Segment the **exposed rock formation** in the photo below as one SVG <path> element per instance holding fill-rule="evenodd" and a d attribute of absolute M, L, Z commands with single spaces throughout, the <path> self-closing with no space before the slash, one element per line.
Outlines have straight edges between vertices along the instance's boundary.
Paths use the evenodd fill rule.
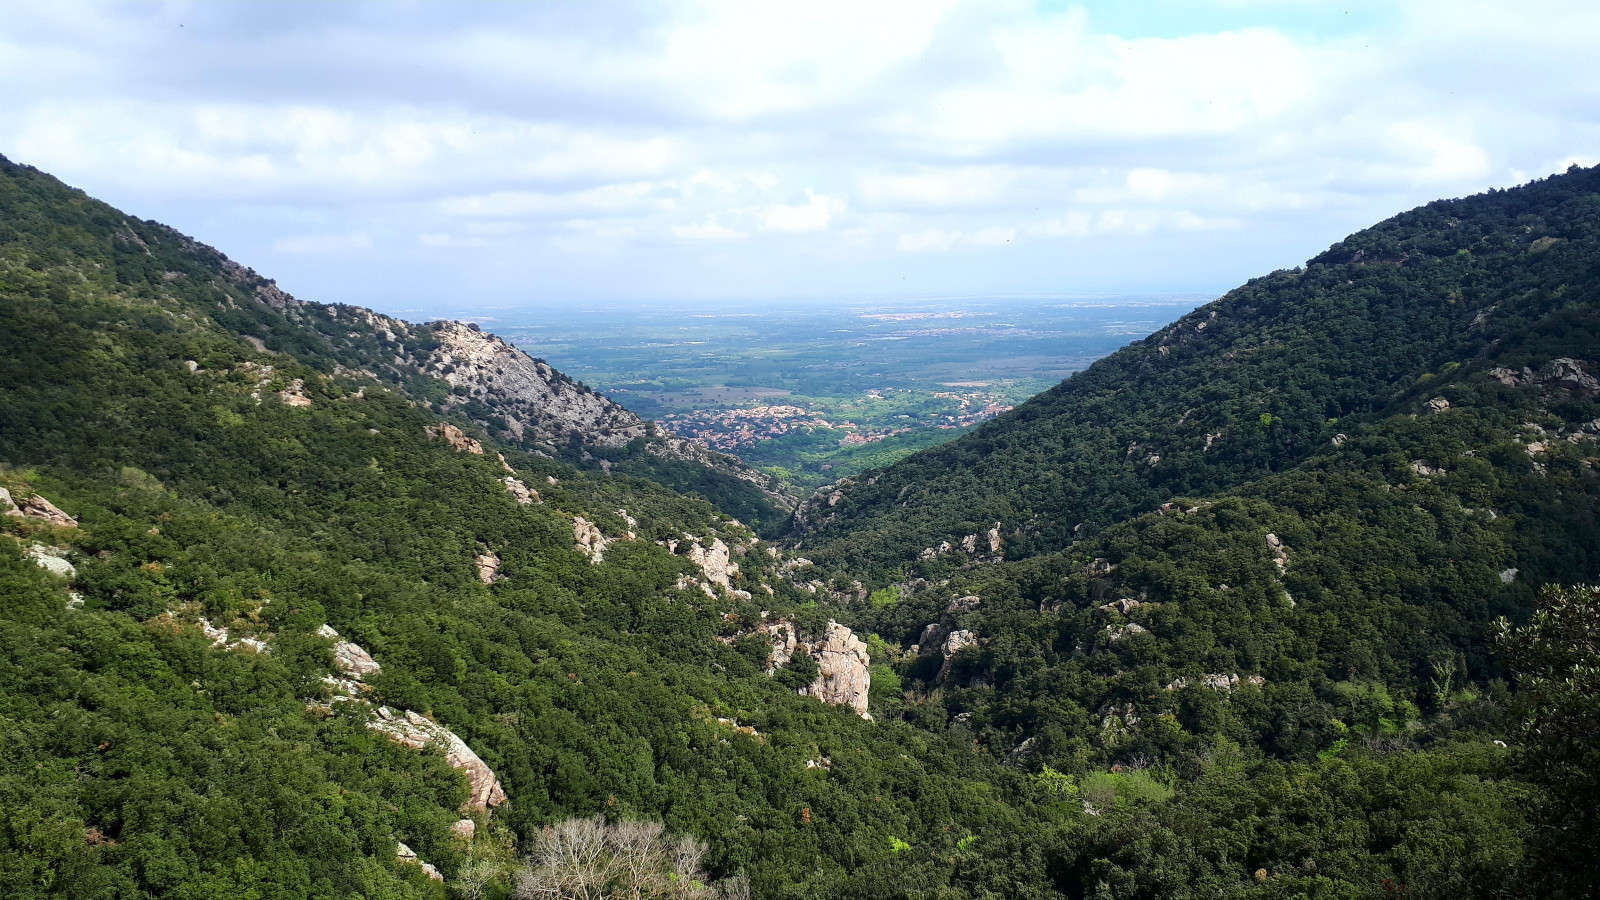
<path fill-rule="evenodd" d="M 1206 674 L 1199 677 L 1198 685 L 1219 691 L 1230 692 L 1240 685 L 1242 679 L 1237 673 L 1232 674 Z M 1181 690 L 1189 686 L 1187 679 L 1180 677 L 1165 685 L 1164 690 L 1169 691 Z M 1265 679 L 1258 675 L 1252 675 L 1243 679 L 1244 683 L 1256 686 L 1261 686 L 1265 684 Z"/>
<path fill-rule="evenodd" d="M 433 881 L 444 882 L 444 876 L 431 864 L 421 861 L 415 852 L 403 842 L 397 842 L 397 859 L 401 862 L 419 865 L 423 872 Z"/>
<path fill-rule="evenodd" d="M 78 521 L 41 496 L 35 495 L 18 501 L 13 499 L 8 490 L 0 487 L 0 508 L 5 516 L 24 517 L 41 519 L 56 527 L 77 527 Z"/>
<path fill-rule="evenodd" d="M 610 539 L 606 538 L 595 524 L 580 516 L 574 516 L 574 537 L 578 549 L 590 558 L 591 563 L 600 563 L 603 559 L 604 551 L 610 543 Z"/>
<path fill-rule="evenodd" d="M 728 591 L 731 587 L 730 578 L 739 575 L 739 566 L 731 561 L 728 547 L 721 539 L 713 536 L 709 547 L 705 547 L 696 539 L 692 539 L 687 554 L 688 558 L 702 569 L 708 582 Z"/>
<path fill-rule="evenodd" d="M 499 579 L 498 571 L 501 560 L 497 553 L 479 554 L 475 558 L 475 564 L 479 581 L 484 584 L 488 585 Z"/>
<path fill-rule="evenodd" d="M 283 404 L 293 407 L 309 407 L 313 404 L 306 391 L 303 379 L 296 378 L 282 391 L 278 395 Z"/>
<path fill-rule="evenodd" d="M 457 427 L 448 423 L 443 423 L 438 426 L 428 426 L 425 430 L 430 437 L 441 437 L 455 450 L 478 455 L 482 455 L 484 451 L 480 442 L 467 436 Z"/>
<path fill-rule="evenodd" d="M 572 434 L 591 446 L 614 448 L 647 435 L 647 426 L 637 416 L 494 335 L 483 332 L 474 325 L 441 320 L 430 326 L 439 347 L 421 366 L 429 374 L 444 379 L 466 396 L 492 405 L 516 440 L 544 444 L 552 449 L 565 443 Z"/>
<path fill-rule="evenodd" d="M 1105 630 L 1109 641 L 1114 643 L 1122 639 L 1148 633 L 1148 629 L 1136 623 L 1128 623 L 1123 625 L 1108 625 Z"/>
<path fill-rule="evenodd" d="M 465 773 L 469 783 L 469 797 L 464 807 L 481 810 L 497 806 L 507 798 L 493 771 L 454 732 L 412 711 L 397 712 L 387 707 L 378 707 L 376 717 L 368 722 L 368 727 L 385 734 L 397 742 L 418 750 L 437 745 L 445 751 L 447 764 Z"/>
<path fill-rule="evenodd" d="M 452 824 L 451 829 L 452 833 L 460 840 L 470 843 L 474 839 L 476 828 L 476 824 L 475 820 L 468 818 L 463 818 Z"/>
<path fill-rule="evenodd" d="M 469 797 L 464 807 L 483 811 L 504 802 L 506 796 L 493 771 L 451 730 L 412 711 L 397 712 L 385 706 L 377 708 L 367 721 L 367 728 L 383 733 L 392 739 L 414 749 L 438 746 L 444 750 L 449 765 L 463 772 L 469 782 Z M 350 678 L 342 680 L 329 675 L 325 680 L 333 689 L 336 700 L 371 705 L 362 697 L 364 677 L 382 670 L 364 649 L 350 642 L 340 640 L 337 632 L 325 623 L 318 631 L 318 635 L 335 640 L 335 662 Z"/>
<path fill-rule="evenodd" d="M 981 603 L 981 598 L 975 594 L 954 599 L 949 603 L 946 609 L 946 615 L 959 615 L 976 609 Z"/>
<path fill-rule="evenodd" d="M 962 650 L 978 643 L 977 635 L 973 632 L 968 630 L 959 630 L 950 633 L 945 639 L 942 649 L 943 663 L 936 677 L 936 681 L 944 679 L 951 669 L 954 656 Z"/>
<path fill-rule="evenodd" d="M 381 671 L 381 666 L 361 647 L 351 642 L 342 640 L 334 629 L 325 624 L 318 631 L 319 635 L 336 641 L 334 648 L 335 664 L 339 669 L 358 681 Z"/>
<path fill-rule="evenodd" d="M 1273 556 L 1274 562 L 1280 574 L 1285 573 L 1289 559 L 1289 548 L 1273 533 L 1267 533 L 1266 542 Z"/>
<path fill-rule="evenodd" d="M 1123 598 L 1098 607 L 1098 611 L 1104 615 L 1116 613 L 1126 616 L 1133 610 L 1147 604 L 1139 600 L 1128 598 Z"/>
<path fill-rule="evenodd" d="M 66 550 L 58 547 L 47 547 L 39 543 L 35 543 L 24 552 L 40 566 L 56 576 L 70 579 L 76 577 L 76 568 L 65 558 Z"/>
<path fill-rule="evenodd" d="M 507 491 L 512 495 L 518 504 L 525 505 L 536 503 L 543 503 L 537 491 L 529 488 L 522 481 L 509 474 L 502 479 Z"/>
<path fill-rule="evenodd" d="M 756 629 L 774 639 L 769 656 L 769 673 L 789 663 L 795 653 L 803 649 L 817 661 L 818 675 L 812 684 L 801 689 L 800 693 L 818 698 L 826 703 L 849 706 L 864 719 L 872 720 L 868 710 L 870 681 L 869 656 L 865 644 L 847 627 L 830 619 L 821 640 L 806 640 L 788 621 L 780 620 L 772 623 L 762 622 Z"/>

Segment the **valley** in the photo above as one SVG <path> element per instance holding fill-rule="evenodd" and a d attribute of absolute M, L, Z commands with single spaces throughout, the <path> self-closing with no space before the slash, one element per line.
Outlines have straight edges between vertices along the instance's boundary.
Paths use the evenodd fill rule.
<path fill-rule="evenodd" d="M 1207 296 L 1149 296 L 966 298 L 937 300 L 835 303 L 585 306 L 521 311 L 452 309 L 451 316 L 473 320 L 663 428 L 771 472 L 802 492 L 952 439 L 1211 298 Z"/>

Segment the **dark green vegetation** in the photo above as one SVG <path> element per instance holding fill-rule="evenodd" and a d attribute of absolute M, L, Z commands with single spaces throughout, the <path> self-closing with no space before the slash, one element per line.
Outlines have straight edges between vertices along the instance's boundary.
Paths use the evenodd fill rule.
<path fill-rule="evenodd" d="M 801 593 L 750 534 L 702 499 L 504 447 L 507 461 L 544 502 L 516 504 L 488 434 L 458 421 L 490 451 L 476 456 L 434 439 L 440 383 L 400 371 L 350 374 L 390 346 L 358 328 L 341 342 L 274 306 L 263 282 L 165 227 L 128 218 L 32 170 L 0 161 L 0 480 L 17 499 L 40 492 L 80 520 L 74 529 L 0 516 L 0 880 L 8 897 L 378 897 L 508 895 L 513 848 L 539 847 L 544 826 L 577 816 L 656 820 L 709 844 L 705 870 L 760 897 L 1417 897 L 1594 895 L 1595 591 L 1539 589 L 1594 580 L 1598 566 L 1596 354 L 1600 172 L 1584 169 L 1521 189 L 1427 207 L 1348 240 L 1305 270 L 1258 280 L 967 437 L 901 462 L 808 509 L 801 576 L 842 590 Z M 467 787 L 439 752 L 414 752 L 370 730 L 355 704 L 319 708 L 333 664 L 325 622 L 375 655 L 374 701 L 427 714 L 459 734 L 495 770 L 509 795 L 467 844 L 450 835 Z M 875 723 L 794 693 L 819 663 L 805 654 L 768 677 L 766 640 L 747 631 L 765 608 L 813 633 L 834 616 L 868 639 Z M 678 586 L 697 566 L 658 543 L 690 534 L 746 550 L 736 582 L 758 602 Z M 574 546 L 575 515 L 620 538 L 594 564 Z M 958 544 L 1000 520 L 1007 562 L 981 562 Z M 271 649 L 211 646 L 200 617 Z M 24 553 L 58 546 L 76 573 L 56 577 Z M 395 857 L 398 840 L 445 873 L 442 885 Z M 965 630 L 975 642 L 945 661 L 940 627 Z M 480 584 L 475 557 L 496 554 L 502 580 Z M 844 590 L 857 577 L 879 591 L 860 603 Z M 916 562 L 943 539 L 958 548 Z"/>

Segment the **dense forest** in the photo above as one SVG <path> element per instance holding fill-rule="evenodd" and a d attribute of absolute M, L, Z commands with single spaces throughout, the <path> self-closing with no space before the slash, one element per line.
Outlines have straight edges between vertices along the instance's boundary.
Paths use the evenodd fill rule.
<path fill-rule="evenodd" d="M 764 543 L 707 489 L 687 495 L 647 478 L 667 463 L 610 471 L 506 438 L 494 415 L 448 403 L 449 385 L 403 364 L 429 340 L 425 326 L 403 347 L 349 308 L 285 302 L 271 284 L 168 228 L 128 217 L 35 170 L 0 159 L 0 753 L 0 883 L 15 897 L 1325 897 L 1592 896 L 1597 889 L 1600 614 L 1597 504 L 1600 170 L 1577 170 L 1523 188 L 1425 207 L 1346 240 L 1302 269 L 1261 278 L 958 441 L 828 490 L 801 511 L 793 552 Z M 820 700 L 813 681 L 829 660 L 775 649 L 779 625 L 812 641 L 846 624 L 866 645 L 871 719 Z M 488 803 L 452 743 L 395 737 L 451 734 L 492 772 L 505 799 Z"/>

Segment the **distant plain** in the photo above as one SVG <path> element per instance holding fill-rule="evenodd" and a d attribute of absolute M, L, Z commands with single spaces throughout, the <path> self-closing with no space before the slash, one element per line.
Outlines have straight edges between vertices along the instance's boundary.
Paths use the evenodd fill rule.
<path fill-rule="evenodd" d="M 972 298 L 747 305 L 576 305 L 559 310 L 487 311 L 475 317 L 485 327 L 663 427 L 783 475 L 798 488 L 807 489 L 949 440 L 1211 299 L 1209 295 Z"/>

